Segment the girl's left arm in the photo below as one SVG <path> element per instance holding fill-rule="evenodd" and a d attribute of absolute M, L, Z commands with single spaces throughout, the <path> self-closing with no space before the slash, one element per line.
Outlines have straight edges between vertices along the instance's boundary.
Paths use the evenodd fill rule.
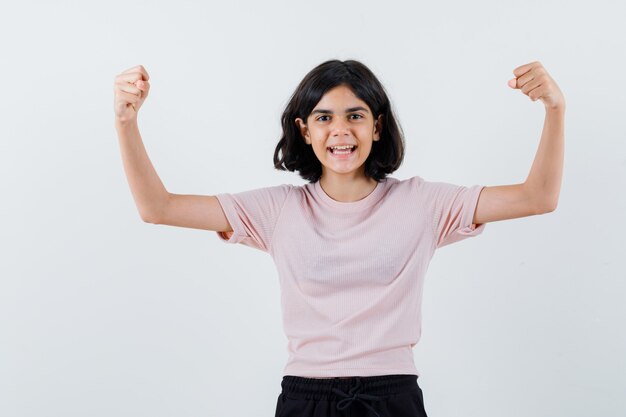
<path fill-rule="evenodd" d="M 473 221 L 478 224 L 546 213 L 556 210 L 562 178 L 564 154 L 564 119 L 566 106 L 564 96 L 556 83 L 538 61 L 517 67 L 513 72 L 516 78 L 509 80 L 509 87 L 519 89 L 533 101 L 542 100 L 546 113 L 540 143 L 528 177 L 524 183 L 511 185 L 484 187 L 479 197 Z"/>

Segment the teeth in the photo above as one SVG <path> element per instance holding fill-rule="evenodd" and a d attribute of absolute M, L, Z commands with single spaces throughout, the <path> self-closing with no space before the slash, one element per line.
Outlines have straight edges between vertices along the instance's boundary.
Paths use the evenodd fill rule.
<path fill-rule="evenodd" d="M 351 149 L 355 147 L 352 145 L 347 145 L 345 146 L 338 146 L 330 147 L 333 149 Z"/>

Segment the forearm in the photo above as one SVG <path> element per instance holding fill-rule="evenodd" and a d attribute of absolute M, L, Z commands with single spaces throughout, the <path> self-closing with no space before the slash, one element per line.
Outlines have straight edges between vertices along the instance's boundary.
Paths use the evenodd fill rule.
<path fill-rule="evenodd" d="M 136 205 L 142 219 L 149 222 L 167 202 L 169 194 L 162 183 L 151 163 L 142 141 L 139 130 L 138 125 L 136 121 L 126 123 L 115 120 L 115 127 L 117 131 L 119 142 L 125 173 Z"/>
<path fill-rule="evenodd" d="M 533 163 L 529 174 L 525 182 L 537 203 L 541 211 L 550 211 L 556 209 L 559 196 L 563 170 L 564 156 L 564 126 L 565 110 L 561 108 L 555 109 L 547 109 L 540 143 Z"/>

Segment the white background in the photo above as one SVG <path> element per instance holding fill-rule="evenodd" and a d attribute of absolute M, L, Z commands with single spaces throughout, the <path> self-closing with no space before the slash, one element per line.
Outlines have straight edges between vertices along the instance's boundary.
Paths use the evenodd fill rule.
<path fill-rule="evenodd" d="M 501 185 L 523 182 L 530 169 L 543 127 L 544 105 L 507 86 L 514 68 L 538 59 L 561 87 L 567 101 L 565 165 L 558 209 L 546 215 L 489 223 L 481 236 L 443 248 L 434 255 L 426 278 L 422 338 L 413 351 L 429 417 L 623 416 L 626 411 L 625 277 L 626 145 L 624 77 L 626 41 L 623 2 L 606 0 L 583 4 L 563 1 L 500 1 L 445 2 L 314 1 L 226 2 L 15 2 L 4 4 L 0 16 L 1 64 L 0 139 L 0 414 L 4 417 L 93 416 L 273 416 L 287 354 L 281 319 L 278 279 L 271 257 L 259 250 L 221 243 L 214 232 L 142 223 L 124 174 L 114 122 L 113 81 L 116 74 L 141 63 L 150 74 L 151 92 L 139 114 L 140 131 L 149 156 L 166 188 L 172 193 L 213 195 L 287 183 L 305 184 L 296 173 L 275 171 L 271 158 L 280 135 L 280 115 L 291 93 L 307 72 L 326 59 L 358 59 L 370 67 L 386 87 L 406 136 L 407 154 L 403 166 L 392 175 L 401 180 L 417 174 L 428 180 L 467 185 Z"/>

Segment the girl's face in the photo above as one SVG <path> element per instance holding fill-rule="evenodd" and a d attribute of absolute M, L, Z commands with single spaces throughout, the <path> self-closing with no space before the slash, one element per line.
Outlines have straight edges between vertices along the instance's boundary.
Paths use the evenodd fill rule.
<path fill-rule="evenodd" d="M 371 110 L 367 104 L 358 98 L 349 87 L 342 85 L 327 91 L 308 116 L 306 123 L 300 118 L 295 119 L 297 124 L 306 143 L 312 146 L 314 153 L 322 164 L 323 176 L 330 170 L 338 174 L 364 174 L 364 163 L 370 153 L 372 142 L 379 140 L 382 126 L 382 114 L 375 123 Z M 340 145 L 352 145 L 353 149 L 333 151 L 329 148 Z"/>

